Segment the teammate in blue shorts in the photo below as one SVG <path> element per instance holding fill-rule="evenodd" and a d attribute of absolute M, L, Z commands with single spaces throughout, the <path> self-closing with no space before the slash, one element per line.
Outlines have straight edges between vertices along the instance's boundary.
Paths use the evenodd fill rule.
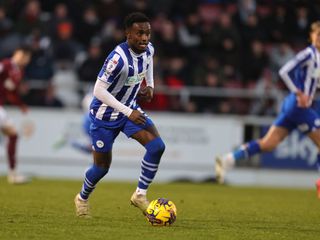
<path fill-rule="evenodd" d="M 104 63 L 96 81 L 93 92 L 94 97 L 90 106 L 90 114 L 91 122 L 90 133 L 92 141 L 93 151 L 93 164 L 90 169 L 86 172 L 84 182 L 80 193 L 76 195 L 74 200 L 76 208 L 76 214 L 79 216 L 90 216 L 89 209 L 88 198 L 98 182 L 106 175 L 110 168 L 112 157 L 112 146 L 115 139 L 118 135 L 121 132 L 134 139 L 144 146 L 146 152 L 141 163 L 141 172 L 136 190 L 131 197 L 131 203 L 140 209 L 144 213 L 149 203 L 146 197 L 147 189 L 152 182 L 156 174 L 161 157 L 165 149 L 165 145 L 160 136 L 153 122 L 143 111 L 136 102 L 138 95 L 142 100 L 150 101 L 153 97 L 153 90 L 154 86 L 153 75 L 153 58 L 154 50 L 153 45 L 149 42 L 151 34 L 151 28 L 149 19 L 143 14 L 137 12 L 127 16 L 125 20 L 125 25 L 126 41 L 118 45 L 108 56 Z M 142 81 L 146 81 L 146 87 L 140 90 Z"/>
<path fill-rule="evenodd" d="M 320 78 L 320 21 L 312 23 L 310 30 L 310 35 L 311 45 L 298 53 L 293 59 L 289 61 L 280 69 L 279 73 L 290 91 L 290 92 L 283 102 L 281 111 L 271 127 L 263 138 L 251 141 L 233 152 L 224 155 L 216 158 L 215 171 L 218 182 L 223 183 L 226 170 L 234 166 L 235 162 L 241 159 L 250 157 L 258 153 L 267 151 L 271 151 L 294 129 L 298 129 L 303 133 L 310 137 L 310 138 L 320 150 L 320 115 L 311 107 Z M 318 164 L 320 164 L 320 152 L 317 157 Z"/>

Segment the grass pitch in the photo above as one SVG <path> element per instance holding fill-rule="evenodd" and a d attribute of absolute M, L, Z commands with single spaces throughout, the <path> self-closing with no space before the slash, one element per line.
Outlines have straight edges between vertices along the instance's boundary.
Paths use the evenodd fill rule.
<path fill-rule="evenodd" d="M 136 186 L 135 184 L 114 182 L 100 182 L 90 200 L 93 219 L 80 219 L 74 216 L 73 198 L 81 186 L 81 181 L 39 180 L 34 180 L 31 184 L 18 186 L 8 185 L 5 178 L 0 178 L 0 240 L 27 239 L 37 240 L 64 239 L 90 240 L 95 239 L 144 239 L 159 240 L 168 239 L 172 240 L 203 239 L 252 239 L 256 240 L 274 239 L 278 240 L 285 239 L 320 239 L 320 201 L 316 197 L 315 190 L 287 189 L 258 188 L 219 186 L 212 184 L 194 184 L 188 183 L 154 184 L 150 187 L 149 198 L 167 197 L 174 201 L 178 210 L 177 220 L 172 227 L 152 227 L 137 208 L 130 206 L 129 199 Z"/>

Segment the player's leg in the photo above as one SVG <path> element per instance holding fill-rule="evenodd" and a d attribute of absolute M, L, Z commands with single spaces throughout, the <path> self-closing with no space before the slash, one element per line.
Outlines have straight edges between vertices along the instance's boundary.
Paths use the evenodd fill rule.
<path fill-rule="evenodd" d="M 244 144 L 240 147 L 234 151 L 226 154 L 220 157 L 216 158 L 215 168 L 216 178 L 219 183 L 224 183 L 224 178 L 226 171 L 234 166 L 235 162 L 242 159 L 246 159 L 259 153 L 264 152 L 272 151 L 278 144 L 282 142 L 284 138 L 288 135 L 289 131 L 288 129 L 280 126 L 272 125 L 266 134 L 263 138 L 257 140 L 253 140 L 248 143 Z"/>
<path fill-rule="evenodd" d="M 6 113 L 3 108 L 0 108 L 0 128 L 2 133 L 6 136 L 7 136 L 8 140 L 6 148 L 8 164 L 8 182 L 14 184 L 20 184 L 29 182 L 30 179 L 22 175 L 17 173 L 16 168 L 17 168 L 16 151 L 18 136 L 18 135 L 17 131 L 15 127 L 8 119 Z"/>
<path fill-rule="evenodd" d="M 149 118 L 149 125 L 146 129 L 142 129 L 135 133 L 130 136 L 137 141 L 146 148 L 146 152 L 141 163 L 141 171 L 139 179 L 137 188 L 133 195 L 132 194 L 131 200 L 132 204 L 136 206 L 141 209 L 143 214 L 147 208 L 149 203 L 146 197 L 147 191 L 149 186 L 152 182 L 157 172 L 161 157 L 165 149 L 165 145 L 158 132 L 156 128 L 152 123 Z"/>
<path fill-rule="evenodd" d="M 81 191 L 77 194 L 75 198 L 76 214 L 79 216 L 83 216 L 85 217 L 90 215 L 89 209 L 88 198 L 95 188 L 97 183 L 108 173 L 111 164 L 112 158 L 112 147 L 114 140 L 119 133 L 119 130 L 112 130 L 101 127 L 92 127 L 91 132 L 92 141 L 93 147 L 93 163 L 91 167 L 86 171 L 84 180 Z"/>
<path fill-rule="evenodd" d="M 71 142 L 72 147 L 81 151 L 81 152 L 88 153 L 88 154 L 92 153 L 92 148 L 91 144 L 88 140 L 90 137 L 90 131 L 91 121 L 90 117 L 88 113 L 86 113 L 83 117 L 82 128 L 83 132 L 85 135 L 85 141 L 80 141 L 77 139 L 72 139 Z"/>

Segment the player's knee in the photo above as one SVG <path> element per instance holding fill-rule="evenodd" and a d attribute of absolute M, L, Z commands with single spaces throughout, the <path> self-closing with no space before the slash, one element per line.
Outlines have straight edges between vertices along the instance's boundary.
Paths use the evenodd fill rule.
<path fill-rule="evenodd" d="M 161 138 L 159 137 L 157 138 L 156 138 L 151 141 L 145 145 L 146 150 L 151 154 L 155 154 L 159 155 L 158 154 L 162 155 L 165 150 L 165 144 Z"/>
<path fill-rule="evenodd" d="M 110 168 L 110 164 L 109 164 L 106 162 L 98 162 L 94 163 L 97 164 L 95 165 L 102 169 L 109 169 Z"/>
<path fill-rule="evenodd" d="M 13 134 L 8 136 L 10 139 L 17 140 L 18 136 L 18 134 Z"/>
<path fill-rule="evenodd" d="M 111 164 L 112 159 L 111 155 L 111 151 L 106 153 L 101 152 L 95 152 L 94 150 L 93 154 L 94 158 L 94 164 L 99 167 L 105 169 L 109 169 Z"/>
<path fill-rule="evenodd" d="M 277 145 L 278 144 L 270 143 L 265 143 L 261 144 L 261 149 L 265 152 L 269 152 L 273 150 L 274 150 Z"/>

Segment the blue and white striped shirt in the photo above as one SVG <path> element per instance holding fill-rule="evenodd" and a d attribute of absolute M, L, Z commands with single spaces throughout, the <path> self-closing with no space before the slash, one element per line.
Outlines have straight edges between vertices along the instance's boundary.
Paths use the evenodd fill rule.
<path fill-rule="evenodd" d="M 99 80 L 107 83 L 107 91 L 111 93 L 118 101 L 127 106 L 134 109 L 136 106 L 136 98 L 142 82 L 144 81 L 153 83 L 153 62 L 152 60 L 154 52 L 153 44 L 149 43 L 146 51 L 140 54 L 134 53 L 129 47 L 127 42 L 123 42 L 116 47 L 109 55 L 105 61 L 97 78 Z M 94 96 L 94 98 L 90 106 L 90 114 L 96 119 L 106 121 L 116 121 L 123 118 L 124 114 L 113 108 L 105 104 Z"/>
<path fill-rule="evenodd" d="M 311 45 L 306 48 L 298 53 L 293 59 L 288 62 L 280 69 L 279 73 L 282 78 L 291 92 L 297 92 L 297 89 L 301 91 L 312 99 L 314 98 L 315 93 L 320 81 L 320 54 L 318 50 L 312 45 Z"/>

